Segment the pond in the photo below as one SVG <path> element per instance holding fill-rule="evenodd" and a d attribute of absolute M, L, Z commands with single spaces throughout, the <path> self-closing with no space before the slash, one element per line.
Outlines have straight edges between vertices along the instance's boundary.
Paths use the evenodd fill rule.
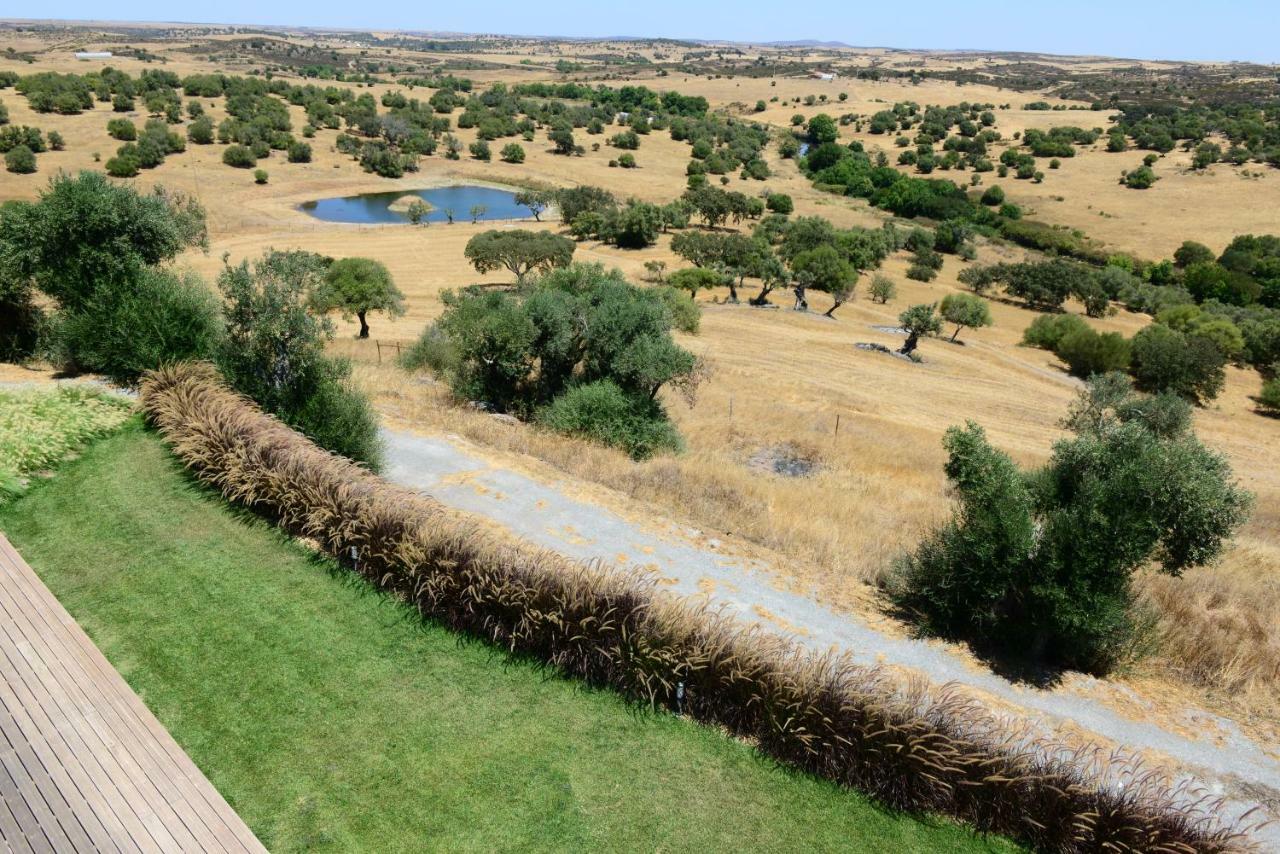
<path fill-rule="evenodd" d="M 408 223 L 407 204 L 415 196 L 429 204 L 430 210 L 426 218 L 430 222 L 444 222 L 448 220 L 447 211 L 452 210 L 455 221 L 466 222 L 471 220 L 470 208 L 479 205 L 486 209 L 480 220 L 532 218 L 529 209 L 515 203 L 515 192 L 470 184 L 418 190 L 365 193 L 353 196 L 324 199 L 302 203 L 300 209 L 323 221 L 339 223 L 369 224 Z"/>

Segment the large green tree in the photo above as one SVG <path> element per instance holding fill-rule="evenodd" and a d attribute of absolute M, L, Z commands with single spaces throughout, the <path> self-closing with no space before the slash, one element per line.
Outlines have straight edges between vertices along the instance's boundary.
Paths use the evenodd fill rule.
<path fill-rule="evenodd" d="M 30 351 L 39 312 L 34 310 L 33 293 L 44 292 L 55 306 L 44 347 L 63 369 L 101 373 L 120 384 L 132 384 L 144 370 L 172 360 L 209 357 L 219 337 L 221 322 L 217 306 L 202 283 L 172 274 L 162 266 L 186 247 L 206 244 L 204 212 L 192 199 L 160 189 L 148 194 L 110 183 L 101 173 L 85 172 L 77 176 L 57 175 L 36 202 L 12 202 L 0 210 L 0 306 L 12 310 L 4 333 L 11 349 Z"/>
<path fill-rule="evenodd" d="M 894 587 L 895 600 L 931 634 L 968 639 L 1000 654 L 1104 674 L 1122 659 L 1133 635 L 1131 578 L 1137 570 L 1150 565 L 1171 576 L 1214 560 L 1246 517 L 1252 497 L 1235 484 L 1226 458 L 1205 448 L 1190 431 L 1189 408 L 1172 395 L 1154 398 L 1135 396 L 1125 376 L 1111 373 L 1093 379 L 1064 423 L 1075 435 L 1056 444 L 1050 462 L 1038 471 L 1021 472 L 1007 455 L 991 446 L 980 426 L 949 429 L 944 443 L 950 456 L 945 469 L 958 501 L 952 520 L 929 536 L 901 565 Z"/>
<path fill-rule="evenodd" d="M 791 265 L 796 281 L 797 288 L 803 291 L 810 288 L 828 293 L 832 298 L 834 304 L 823 314 L 829 318 L 852 294 L 860 273 L 831 245 L 824 245 L 801 253 L 793 259 Z"/>
<path fill-rule="evenodd" d="M 313 307 L 321 313 L 339 311 L 347 320 L 354 316 L 360 323 L 359 338 L 369 338 L 368 313 L 381 310 L 392 317 L 402 316 L 404 312 L 404 298 L 385 265 L 374 259 L 356 257 L 337 260 L 330 264 L 324 277 L 311 295 Z"/>
<path fill-rule="evenodd" d="M 305 251 L 271 251 L 251 265 L 247 262 L 225 267 L 217 281 L 226 307 L 226 337 L 216 361 L 229 382 L 238 390 L 324 448 L 376 468 L 382 458 L 376 415 L 367 399 L 350 384 L 350 363 L 326 355 L 325 346 L 334 336 L 329 321 L 312 310 L 309 297 L 324 285 L 330 259 Z"/>
<path fill-rule="evenodd" d="M 607 271 L 599 265 L 575 264 L 549 272 L 520 290 L 508 291 L 474 288 L 444 295 L 445 311 L 409 356 L 408 364 L 426 366 L 445 378 L 458 396 L 522 418 L 539 418 L 558 428 L 622 445 L 638 457 L 653 452 L 654 436 L 673 436 L 657 394 L 665 386 L 689 390 L 698 376 L 695 357 L 672 340 L 671 329 L 696 327 L 696 309 L 689 299 L 669 288 L 638 288 L 628 283 L 618 270 Z"/>

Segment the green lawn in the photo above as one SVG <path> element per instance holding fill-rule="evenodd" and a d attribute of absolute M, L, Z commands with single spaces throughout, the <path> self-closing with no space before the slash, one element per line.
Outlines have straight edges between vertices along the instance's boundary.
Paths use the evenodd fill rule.
<path fill-rule="evenodd" d="M 411 611 L 189 482 L 156 437 L 134 424 L 90 447 L 83 456 L 0 511 L 0 527 L 260 838 L 273 850 L 324 849 L 489 851 L 514 850 L 1006 851 L 1013 847 L 950 824 L 887 813 L 859 796 L 787 770 L 713 729 L 631 707 L 609 693 L 591 690 L 420 621 Z"/>

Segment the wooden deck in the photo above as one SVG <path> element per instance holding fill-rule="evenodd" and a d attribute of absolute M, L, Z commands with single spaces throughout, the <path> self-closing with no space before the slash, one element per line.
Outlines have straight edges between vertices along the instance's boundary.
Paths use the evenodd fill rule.
<path fill-rule="evenodd" d="M 0 850 L 55 852 L 213 851 L 262 852 L 262 845 L 4 537 L 0 533 Z"/>

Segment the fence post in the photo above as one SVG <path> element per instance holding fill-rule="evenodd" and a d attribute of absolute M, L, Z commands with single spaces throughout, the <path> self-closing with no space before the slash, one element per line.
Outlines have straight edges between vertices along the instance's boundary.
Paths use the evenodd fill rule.
<path fill-rule="evenodd" d="M 381 345 L 380 341 L 375 339 L 375 343 L 377 350 L 377 364 L 381 365 L 382 361 L 381 352 Z"/>
<path fill-rule="evenodd" d="M 839 412 L 838 412 L 836 417 L 834 433 L 834 437 L 838 437 L 841 416 Z"/>

